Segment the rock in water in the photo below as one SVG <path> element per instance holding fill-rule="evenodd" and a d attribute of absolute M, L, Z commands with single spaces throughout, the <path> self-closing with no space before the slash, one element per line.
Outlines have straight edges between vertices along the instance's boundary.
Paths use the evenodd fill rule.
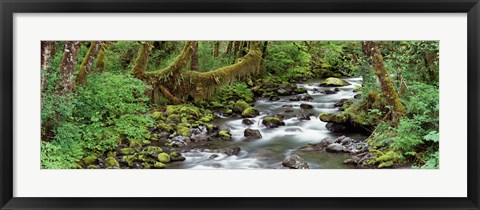
<path fill-rule="evenodd" d="M 282 165 L 291 169 L 309 169 L 309 167 L 306 161 L 302 158 L 296 154 L 294 154 L 287 157 L 282 161 Z"/>
<path fill-rule="evenodd" d="M 262 124 L 269 128 L 275 128 L 281 126 L 285 126 L 285 123 L 277 117 L 267 117 L 262 120 Z"/>
<path fill-rule="evenodd" d="M 243 119 L 242 122 L 244 125 L 250 125 L 254 124 L 253 120 L 249 119 Z"/>
<path fill-rule="evenodd" d="M 320 86 L 325 87 L 336 87 L 352 85 L 350 83 L 342 79 L 337 78 L 333 77 L 329 77 L 320 83 Z"/>
<path fill-rule="evenodd" d="M 249 140 L 262 138 L 262 136 L 259 130 L 255 129 L 250 129 L 248 128 L 244 130 L 244 135 L 248 140 L 249 138 Z"/>
<path fill-rule="evenodd" d="M 340 91 L 338 90 L 340 89 L 336 88 L 334 89 L 327 89 L 323 91 L 323 93 L 328 94 L 334 94 Z"/>
<path fill-rule="evenodd" d="M 335 143 L 335 139 L 334 139 L 330 137 L 325 137 L 327 138 L 322 139 L 319 144 L 321 147 L 326 147 L 331 144 Z"/>
<path fill-rule="evenodd" d="M 344 98 L 342 99 L 341 99 L 334 104 L 334 107 L 341 107 L 349 100 L 345 98 Z"/>
<path fill-rule="evenodd" d="M 342 132 L 346 130 L 346 126 L 342 125 L 343 124 L 331 123 L 327 123 L 326 126 L 327 129 L 333 132 Z"/>
<path fill-rule="evenodd" d="M 336 143 L 332 143 L 334 144 L 331 144 L 326 147 L 326 151 L 329 152 L 335 153 L 342 152 L 344 151 L 344 147 L 340 144 Z"/>
<path fill-rule="evenodd" d="M 300 105 L 300 108 L 305 109 L 311 109 L 314 107 L 312 105 L 303 103 Z"/>
<path fill-rule="evenodd" d="M 246 109 L 242 112 L 241 116 L 245 118 L 258 116 L 261 113 L 258 110 L 252 107 L 250 107 Z"/>
<path fill-rule="evenodd" d="M 277 96 L 270 96 L 269 99 L 271 101 L 278 101 L 281 99 Z"/>
<path fill-rule="evenodd" d="M 303 113 L 300 113 L 296 115 L 297 119 L 301 120 L 299 121 L 307 120 L 311 120 L 310 118 L 311 114 L 309 113 L 301 112 Z"/>

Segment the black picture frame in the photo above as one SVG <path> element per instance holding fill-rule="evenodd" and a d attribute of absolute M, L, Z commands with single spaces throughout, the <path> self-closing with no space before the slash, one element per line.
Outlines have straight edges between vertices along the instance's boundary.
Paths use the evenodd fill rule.
<path fill-rule="evenodd" d="M 375 209 L 479 209 L 479 131 L 479 74 L 479 20 L 480 6 L 478 0 L 341 0 L 334 1 L 328 0 L 227 0 L 98 0 L 0 0 L 1 18 L 1 39 L 0 45 L 1 51 L 0 62 L 1 66 L 0 87 L 1 110 L 0 115 L 1 122 L 0 133 L 0 186 L 1 190 L 0 201 L 1 209 Z M 13 197 L 13 120 L 13 111 L 16 107 L 13 103 L 13 14 L 18 13 L 158 13 L 201 13 L 205 12 L 222 13 L 272 12 L 319 13 L 456 13 L 467 13 L 468 23 L 468 155 L 468 196 L 464 198 L 337 198 L 275 198 L 271 197 L 257 198 L 39 198 Z"/>

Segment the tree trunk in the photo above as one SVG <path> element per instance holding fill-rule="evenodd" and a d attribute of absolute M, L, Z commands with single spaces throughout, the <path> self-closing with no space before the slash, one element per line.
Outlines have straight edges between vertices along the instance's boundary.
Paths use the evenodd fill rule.
<path fill-rule="evenodd" d="M 46 79 L 49 75 L 50 71 L 49 70 L 50 60 L 55 54 L 55 42 L 53 41 L 42 41 L 41 44 L 41 72 L 42 70 L 41 79 L 41 91 L 44 91 L 45 87 Z"/>
<path fill-rule="evenodd" d="M 75 87 L 74 73 L 77 62 L 77 58 L 79 50 L 81 43 L 80 41 L 66 41 L 64 44 L 64 51 L 62 59 L 60 65 L 60 71 L 61 79 L 58 85 L 58 92 L 61 96 L 72 92 Z"/>
<path fill-rule="evenodd" d="M 262 65 L 266 57 L 267 53 L 268 41 L 264 41 L 263 43 L 262 50 Z"/>
<path fill-rule="evenodd" d="M 101 42 L 96 41 L 92 41 L 91 40 L 89 49 L 83 61 L 80 66 L 80 70 L 76 78 L 76 83 L 83 86 L 86 84 L 87 80 L 88 73 L 91 71 L 93 64 L 100 50 L 101 46 Z"/>
<path fill-rule="evenodd" d="M 194 46 L 193 47 L 193 52 L 191 56 L 191 62 L 190 69 L 194 71 L 198 71 L 198 42 L 195 42 Z"/>
<path fill-rule="evenodd" d="M 391 82 L 390 77 L 384 65 L 383 58 L 378 47 L 377 43 L 373 41 L 365 41 L 361 44 L 366 55 L 370 57 L 373 64 L 375 76 L 376 75 L 380 82 L 381 87 L 383 96 L 386 100 L 387 105 L 391 107 L 391 110 L 393 115 L 393 119 L 396 120 L 398 115 L 403 115 L 405 111 L 402 103 L 401 102 L 397 92 L 394 87 L 393 83 Z"/>
<path fill-rule="evenodd" d="M 98 72 L 103 72 L 105 68 L 104 58 L 106 49 L 108 45 L 108 42 L 102 42 L 100 47 L 100 51 L 98 52 L 98 56 L 95 67 L 95 71 Z"/>
<path fill-rule="evenodd" d="M 213 53 L 213 57 L 215 57 L 215 58 L 219 56 L 220 41 L 215 41 L 214 44 Z"/>
<path fill-rule="evenodd" d="M 231 54 L 231 52 L 233 48 L 234 42 L 232 41 L 228 41 L 228 42 L 227 46 L 225 50 L 225 54 L 223 55 L 227 56 L 230 52 Z"/>

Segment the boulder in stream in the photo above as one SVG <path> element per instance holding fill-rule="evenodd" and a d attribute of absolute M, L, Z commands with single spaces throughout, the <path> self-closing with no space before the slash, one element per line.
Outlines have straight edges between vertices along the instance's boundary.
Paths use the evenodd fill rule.
<path fill-rule="evenodd" d="M 255 129 L 252 129 L 248 128 L 244 130 L 244 136 L 249 140 L 257 139 L 262 138 L 262 136 L 259 130 Z"/>
<path fill-rule="evenodd" d="M 288 168 L 293 169 L 309 169 L 308 163 L 302 158 L 296 154 L 294 154 L 287 157 L 282 161 L 282 165 Z"/>
<path fill-rule="evenodd" d="M 327 94 L 335 94 L 340 91 L 338 88 L 333 88 L 335 89 L 327 89 L 323 91 L 322 92 L 322 93 Z"/>
<path fill-rule="evenodd" d="M 301 105 L 300 103 L 300 108 L 305 109 L 311 109 L 314 107 L 312 105 L 304 103 L 302 103 Z"/>
<path fill-rule="evenodd" d="M 259 115 L 261 113 L 258 110 L 252 107 L 250 107 L 246 109 L 242 112 L 241 116 L 242 114 L 242 117 L 246 118 L 251 117 L 255 117 Z"/>
<path fill-rule="evenodd" d="M 312 114 L 310 113 L 302 112 L 296 115 L 297 119 L 301 121 L 306 120 L 311 120 L 310 117 Z"/>
<path fill-rule="evenodd" d="M 262 120 L 262 124 L 269 128 L 275 128 L 281 126 L 285 126 L 285 123 L 283 121 L 276 117 L 267 117 Z"/>
<path fill-rule="evenodd" d="M 335 139 L 334 139 L 330 137 L 325 137 L 327 138 L 322 139 L 319 144 L 321 147 L 326 147 L 331 144 L 335 143 Z"/>
<path fill-rule="evenodd" d="M 270 96 L 269 99 L 271 101 L 278 101 L 281 99 L 277 96 Z"/>
<path fill-rule="evenodd" d="M 342 99 L 341 99 L 334 104 L 334 107 L 342 107 L 349 99 L 344 98 Z"/>
<path fill-rule="evenodd" d="M 248 118 L 244 119 L 243 118 L 242 123 L 245 125 L 250 125 L 254 124 L 254 121 L 250 119 L 246 119 Z"/>
<path fill-rule="evenodd" d="M 334 144 L 331 144 L 326 147 L 326 151 L 329 152 L 336 153 L 343 152 L 344 150 L 344 146 L 341 146 L 343 145 L 336 143 L 332 143 Z"/>
<path fill-rule="evenodd" d="M 326 124 L 326 128 L 329 130 L 333 132 L 337 132 L 339 133 L 344 132 L 347 128 L 346 126 L 342 124 L 334 123 L 333 123 L 330 122 Z"/>
<path fill-rule="evenodd" d="M 320 83 L 320 86 L 325 87 L 336 87 L 352 85 L 350 83 L 342 79 L 333 77 L 329 77 Z"/>
<path fill-rule="evenodd" d="M 291 101 L 308 101 L 313 100 L 313 97 L 307 93 L 301 95 L 297 95 L 289 99 Z"/>
<path fill-rule="evenodd" d="M 240 154 L 241 148 L 237 146 L 234 147 L 230 147 L 219 149 L 213 150 L 213 152 L 218 153 L 223 153 L 229 156 L 236 155 Z"/>

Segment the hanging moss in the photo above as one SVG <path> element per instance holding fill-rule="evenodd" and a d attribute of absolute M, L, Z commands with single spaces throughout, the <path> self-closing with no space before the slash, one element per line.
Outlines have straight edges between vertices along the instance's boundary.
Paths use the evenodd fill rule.
<path fill-rule="evenodd" d="M 238 62 L 232 65 L 224 67 L 211 71 L 202 73 L 195 71 L 181 71 L 187 64 L 194 50 L 195 42 L 186 42 L 182 51 L 171 64 L 162 70 L 150 72 L 145 72 L 146 66 L 148 62 L 148 53 L 146 53 L 147 45 L 143 44 L 136 62 L 133 72 L 134 76 L 138 78 L 146 81 L 154 87 L 160 89 L 165 98 L 175 104 L 183 103 L 187 98 L 192 97 L 195 102 L 210 98 L 221 86 L 230 84 L 240 79 L 260 73 L 261 54 L 255 41 L 248 45 L 250 49 L 248 53 Z"/>

